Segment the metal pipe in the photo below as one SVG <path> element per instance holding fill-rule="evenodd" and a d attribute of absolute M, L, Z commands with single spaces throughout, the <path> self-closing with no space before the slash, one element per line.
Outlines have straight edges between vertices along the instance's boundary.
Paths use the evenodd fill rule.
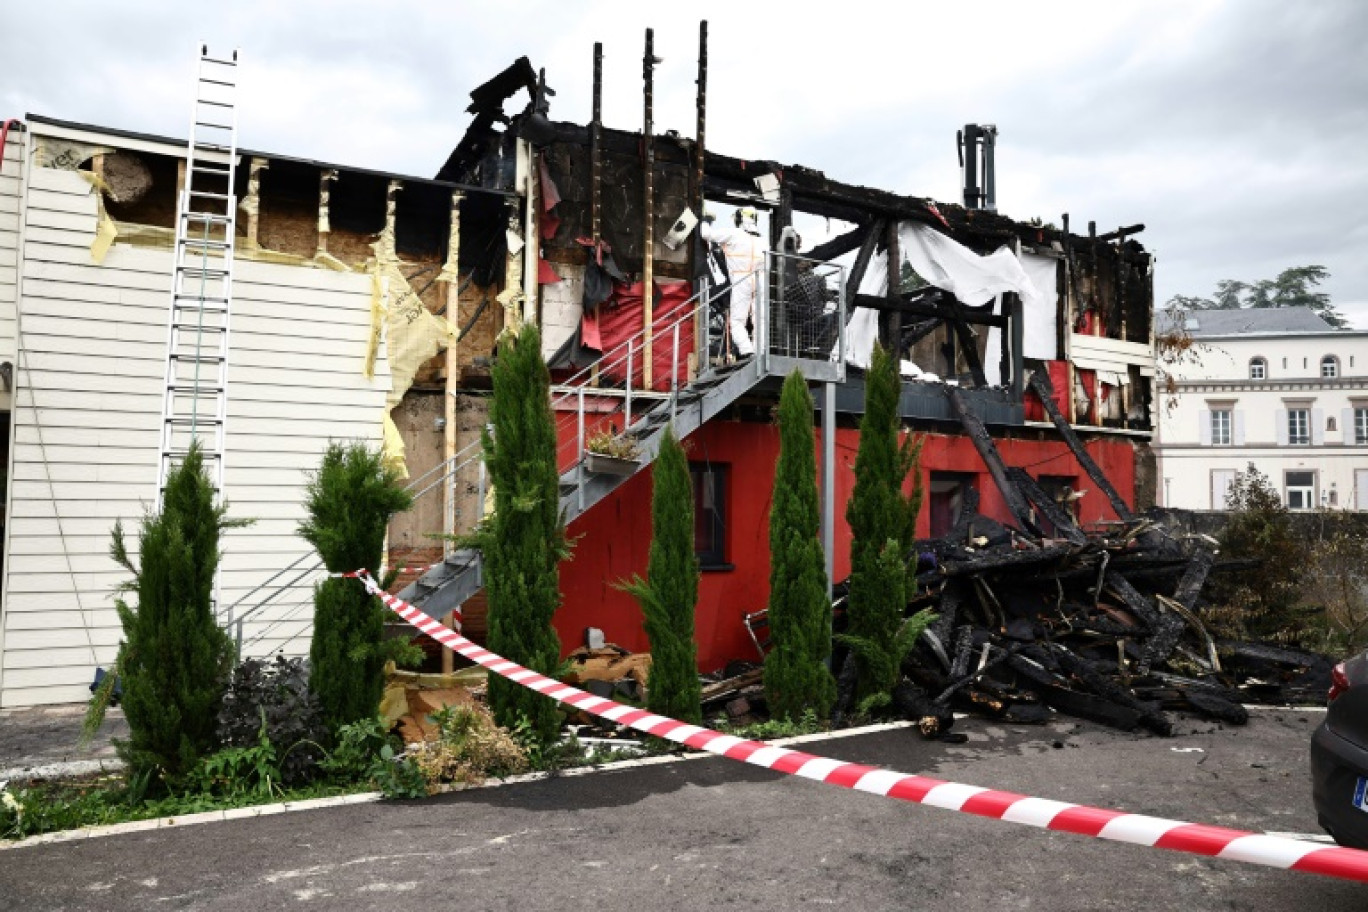
<path fill-rule="evenodd" d="M 629 338 L 627 345 L 625 404 L 625 421 L 624 430 L 631 427 L 633 362 L 634 348 L 633 341 Z"/>
<path fill-rule="evenodd" d="M 643 381 L 646 388 L 653 387 L 652 355 L 653 317 L 654 296 L 653 291 L 654 198 L 653 187 L 654 153 L 653 142 L 653 71 L 656 60 L 654 53 L 653 29 L 647 28 L 643 61 L 644 95 L 644 126 L 643 130 L 644 186 L 643 218 L 644 224 L 642 286 L 643 290 L 643 346 L 644 350 Z"/>
<path fill-rule="evenodd" d="M 824 385 L 824 399 L 822 411 L 822 500 L 821 533 L 825 564 L 827 592 L 828 601 L 832 596 L 832 582 L 834 573 L 835 485 L 835 437 L 836 383 L 827 381 Z"/>
<path fill-rule="evenodd" d="M 680 322 L 676 320 L 672 329 L 672 357 L 671 380 L 671 422 L 673 423 L 677 409 L 679 357 L 679 336 Z"/>
<path fill-rule="evenodd" d="M 577 497 L 579 510 L 583 512 L 585 508 L 585 496 L 584 492 L 585 476 L 585 389 L 582 385 L 578 391 L 578 425 L 577 429 L 578 447 Z"/>

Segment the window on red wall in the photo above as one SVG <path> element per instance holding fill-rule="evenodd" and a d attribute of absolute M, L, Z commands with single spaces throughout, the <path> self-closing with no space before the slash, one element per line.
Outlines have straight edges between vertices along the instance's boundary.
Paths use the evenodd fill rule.
<path fill-rule="evenodd" d="M 946 535 L 953 527 L 961 512 L 964 492 L 976 486 L 976 475 L 972 473 L 931 471 L 930 476 L 928 504 L 931 537 L 936 538 Z"/>
<path fill-rule="evenodd" d="M 1048 496 L 1067 514 L 1077 520 L 1078 476 L 1041 475 L 1037 479 L 1037 483 Z M 1046 536 L 1056 536 L 1058 532 L 1051 523 L 1042 516 L 1038 516 L 1037 521 Z"/>
<path fill-rule="evenodd" d="M 727 465 L 711 462 L 690 462 L 690 469 L 694 501 L 695 549 L 701 570 L 728 570 L 733 568 L 727 559 L 726 537 L 727 519 Z"/>

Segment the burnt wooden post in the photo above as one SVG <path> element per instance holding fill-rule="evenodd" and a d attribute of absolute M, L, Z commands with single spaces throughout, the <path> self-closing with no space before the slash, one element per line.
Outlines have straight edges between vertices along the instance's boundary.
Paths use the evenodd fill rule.
<path fill-rule="evenodd" d="M 601 135 L 602 127 L 602 42 L 595 42 L 593 52 L 593 86 L 592 105 L 593 115 L 590 127 L 591 205 L 591 239 L 594 244 L 593 256 L 598 256 L 598 244 L 601 239 L 601 183 L 602 149 Z"/>
<path fill-rule="evenodd" d="M 1042 401 L 1047 413 L 1080 465 L 1092 480 L 1107 497 L 1118 518 L 1128 521 L 1134 518 L 1133 513 L 1099 467 L 1084 448 L 1080 439 L 1060 412 L 1053 398 L 1053 389 L 1047 374 L 1038 369 L 1031 375 L 1030 384 Z"/>
<path fill-rule="evenodd" d="M 859 290 L 886 223 L 882 220 L 876 220 L 869 227 L 867 232 L 864 236 L 854 264 L 851 269 L 847 284 L 846 305 L 848 310 L 854 309 Z"/>
<path fill-rule="evenodd" d="M 653 49 L 653 29 L 647 28 L 645 35 L 645 51 L 643 59 L 644 99 L 643 155 L 644 163 L 644 191 L 643 214 L 644 229 L 642 282 L 643 292 L 643 386 L 649 389 L 653 384 L 653 315 L 654 303 L 653 280 L 654 208 L 653 176 L 654 166 L 653 126 L 653 71 L 656 60 Z"/>
<path fill-rule="evenodd" d="M 1025 376 L 1024 353 L 1024 306 L 1020 296 L 1015 293 L 1008 293 L 1007 298 L 1010 302 L 1010 341 L 1011 357 L 1010 374 L 1011 394 L 1014 402 L 1020 403 L 1023 397 Z"/>
<path fill-rule="evenodd" d="M 700 21 L 696 103 L 696 134 L 692 159 L 690 197 L 695 213 L 701 225 L 704 214 L 705 131 L 707 92 L 707 47 L 708 27 L 707 20 Z M 698 307 L 694 320 L 694 350 L 698 365 L 697 369 L 701 371 L 708 362 L 708 347 L 707 328 L 709 307 Z M 705 257 L 707 250 L 696 241 L 688 244 L 689 256 L 689 276 L 696 276 L 703 267 L 695 260 L 700 250 Z"/>
<path fill-rule="evenodd" d="M 897 297 L 901 291 L 901 258 L 898 220 L 890 219 L 887 223 L 885 244 L 887 249 L 888 267 L 888 297 Z M 880 335 L 884 345 L 893 356 L 900 372 L 901 352 L 901 345 L 900 341 L 902 320 L 900 312 L 895 311 L 882 311 L 880 317 Z"/>

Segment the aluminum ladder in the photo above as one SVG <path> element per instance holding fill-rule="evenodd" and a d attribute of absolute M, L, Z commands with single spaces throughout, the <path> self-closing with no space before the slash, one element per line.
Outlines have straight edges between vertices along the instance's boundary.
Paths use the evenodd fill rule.
<path fill-rule="evenodd" d="M 169 318 L 157 498 L 160 510 L 169 473 L 187 453 L 192 442 L 199 438 L 217 500 L 222 500 L 225 443 L 230 310 L 236 213 L 234 186 L 237 151 L 235 100 L 239 57 L 236 49 L 228 59 L 214 58 L 201 43 L 183 187 L 178 200 L 173 257 L 172 297 Z"/>

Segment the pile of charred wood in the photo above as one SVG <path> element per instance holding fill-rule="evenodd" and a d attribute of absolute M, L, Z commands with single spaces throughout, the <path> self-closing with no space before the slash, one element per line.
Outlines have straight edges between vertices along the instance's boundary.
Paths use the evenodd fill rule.
<path fill-rule="evenodd" d="M 1053 405 L 1048 385 L 1039 375 L 1031 380 L 1083 468 L 1112 501 L 1121 520 L 1085 530 L 1022 470 L 1004 465 L 983 426 L 963 409 L 953 388 L 947 394 L 1018 522 L 1015 529 L 978 514 L 976 493 L 969 489 L 955 527 L 944 537 L 918 543 L 918 592 L 910 608 L 932 607 L 939 616 L 904 665 L 904 678 L 893 699 L 899 709 L 933 735 L 948 728 L 953 710 L 980 712 L 1018 722 L 1044 721 L 1055 711 L 1123 729 L 1143 728 L 1166 736 L 1173 731 L 1175 710 L 1238 725 L 1248 720 L 1244 703 L 1323 701 L 1331 664 L 1324 656 L 1261 644 L 1215 640 L 1203 622 L 1201 594 L 1210 573 L 1240 569 L 1234 562 L 1219 562 L 1213 541 L 1201 536 L 1178 540 L 1152 519 L 1132 515 Z M 849 711 L 850 674 L 841 674 L 842 711 Z"/>

